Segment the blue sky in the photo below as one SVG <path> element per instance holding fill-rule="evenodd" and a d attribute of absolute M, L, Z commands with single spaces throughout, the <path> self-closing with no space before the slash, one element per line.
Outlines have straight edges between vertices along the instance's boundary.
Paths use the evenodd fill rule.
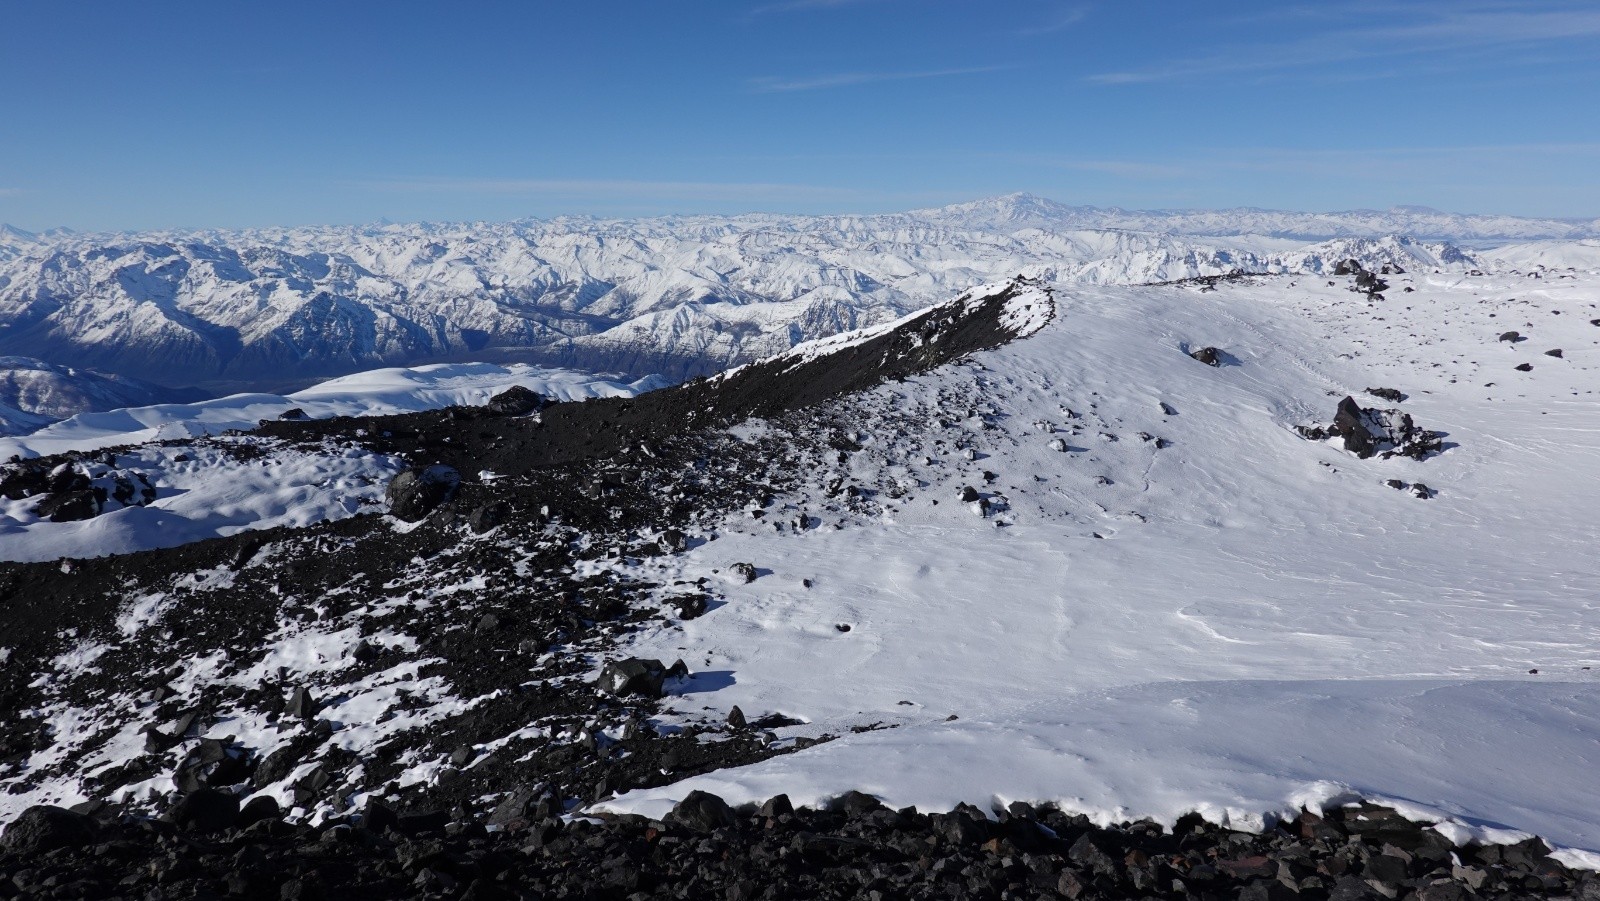
<path fill-rule="evenodd" d="M 1245 206 L 1324 210 L 1416 204 L 1461 211 L 1596 217 L 1600 202 L 1600 3 L 1539 0 L 1520 2 L 1193 2 L 1189 0 L 849 0 L 380 3 L 17 2 L 0 3 L 0 220 L 27 228 L 110 229 L 508 218 L 575 213 L 631 215 L 673 212 L 877 212 L 1025 190 L 1070 203 L 1147 208 Z"/>

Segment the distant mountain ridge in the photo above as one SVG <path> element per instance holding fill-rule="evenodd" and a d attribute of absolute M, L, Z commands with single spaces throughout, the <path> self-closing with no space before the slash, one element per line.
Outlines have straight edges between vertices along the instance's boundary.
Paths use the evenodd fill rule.
<path fill-rule="evenodd" d="M 1422 206 L 1399 205 L 1383 211 L 1298 212 L 1245 207 L 1220 210 L 1125 210 L 1117 207 L 1071 206 L 1029 194 L 1019 193 L 927 210 L 912 211 L 909 215 L 936 221 L 962 221 L 994 227 L 1032 227 L 1062 229 L 1120 229 L 1190 235 L 1259 235 L 1316 241 L 1340 237 L 1378 237 L 1396 235 L 1461 244 L 1487 244 L 1546 239 L 1571 240 L 1600 237 L 1600 220 L 1535 218 L 1499 215 L 1449 213 Z"/>
<path fill-rule="evenodd" d="M 686 378 L 778 353 L 803 341 L 894 319 L 976 285 L 1023 273 L 1059 284 L 1125 284 L 1166 281 L 1235 271 L 1321 273 L 1347 257 L 1412 266 L 1470 268 L 1479 257 L 1453 243 L 1397 236 L 1412 232 L 1524 238 L 1587 226 L 1543 220 L 1458 216 L 1408 208 L 1379 213 L 1300 214 L 1257 210 L 1140 212 L 1076 207 L 1021 193 L 929 210 L 872 216 L 680 216 L 627 220 L 570 217 L 512 222 L 149 232 L 129 235 L 0 231 L 0 351 L 119 374 L 160 384 L 199 384 L 216 391 L 291 390 L 316 380 L 379 367 L 462 360 L 540 363 L 590 371 Z M 1341 235 L 1308 243 L 1304 235 Z"/>

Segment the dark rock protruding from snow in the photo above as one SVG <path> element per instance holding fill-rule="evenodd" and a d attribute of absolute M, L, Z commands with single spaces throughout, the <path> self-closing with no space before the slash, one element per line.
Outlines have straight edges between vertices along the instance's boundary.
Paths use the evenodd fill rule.
<path fill-rule="evenodd" d="M 1208 366 L 1217 367 L 1221 367 L 1221 352 L 1215 347 L 1206 346 L 1190 352 L 1190 356 L 1194 359 Z"/>
<path fill-rule="evenodd" d="M 521 385 L 514 385 L 491 398 L 485 406 L 486 411 L 493 415 L 506 416 L 521 416 L 537 411 L 544 405 L 544 398 L 537 393 Z"/>
<path fill-rule="evenodd" d="M 1518 331 L 1512 330 L 1501 334 L 1498 339 L 1500 342 L 1515 343 L 1525 340 Z"/>
<path fill-rule="evenodd" d="M 81 489 L 49 495 L 35 507 L 35 514 L 56 523 L 80 521 L 92 518 L 100 513 L 104 500 L 95 489 Z"/>
<path fill-rule="evenodd" d="M 460 485 L 460 475 L 453 467 L 438 464 L 430 466 L 415 467 L 400 473 L 393 478 L 386 489 L 386 498 L 392 515 L 404 521 L 411 522 L 419 521 L 454 496 Z"/>
<path fill-rule="evenodd" d="M 629 658 L 622 660 L 608 662 L 603 668 L 598 684 L 602 690 L 617 696 L 638 695 L 654 698 L 662 697 L 666 667 L 657 659 Z"/>
<path fill-rule="evenodd" d="M 1339 403 L 1333 423 L 1326 427 L 1302 426 L 1297 429 L 1307 439 L 1322 440 L 1332 437 L 1342 437 L 1344 448 L 1363 459 L 1378 455 L 1384 457 L 1405 456 L 1420 460 L 1442 449 L 1442 434 L 1417 427 L 1409 415 L 1399 410 L 1382 410 L 1362 407 L 1351 397 L 1347 396 Z"/>
<path fill-rule="evenodd" d="M 754 565 L 746 562 L 734 563 L 730 568 L 730 573 L 740 582 L 747 584 L 755 581 L 758 574 Z"/>
<path fill-rule="evenodd" d="M 38 804 L 25 810 L 0 835 L 0 847 L 13 854 L 34 855 L 62 848 L 79 848 L 91 842 L 95 839 L 95 823 L 90 817 L 59 807 Z"/>
<path fill-rule="evenodd" d="M 1358 260 L 1352 258 L 1341 261 L 1334 266 L 1333 274 L 1337 276 L 1346 276 L 1366 271 L 1363 266 Z"/>

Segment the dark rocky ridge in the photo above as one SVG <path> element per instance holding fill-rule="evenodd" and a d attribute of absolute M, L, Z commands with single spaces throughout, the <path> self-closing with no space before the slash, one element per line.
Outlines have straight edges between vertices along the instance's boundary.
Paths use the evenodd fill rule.
<path fill-rule="evenodd" d="M 659 731 L 648 720 L 662 702 L 643 696 L 614 697 L 585 677 L 621 636 L 707 609 L 702 585 L 660 585 L 578 574 L 581 559 L 679 552 L 702 535 L 701 523 L 769 497 L 801 458 L 832 453 L 848 439 L 823 428 L 809 446 L 747 445 L 715 430 L 752 414 L 782 420 L 843 394 L 940 366 L 1013 337 L 1000 318 L 1010 290 L 973 306 L 938 307 L 890 332 L 808 363 L 782 359 L 637 398 L 549 405 L 535 417 L 464 407 L 385 418 L 270 421 L 260 431 L 284 443 L 355 442 L 404 456 L 417 466 L 447 465 L 464 474 L 493 469 L 499 480 L 466 480 L 414 529 L 398 531 L 382 518 L 359 517 L 298 530 L 276 529 L 139 554 L 52 563 L 0 565 L 0 605 L 10 657 L 0 676 L 0 779 L 13 793 L 66 777 L 92 798 L 107 799 L 136 782 L 156 785 L 157 799 L 112 805 L 107 813 L 142 817 L 205 791 L 248 792 L 295 777 L 289 793 L 305 810 L 343 811 L 350 793 L 370 790 L 400 808 L 462 820 L 490 812 L 483 799 L 536 791 L 556 813 L 630 787 L 655 785 L 805 746 L 819 738 L 777 739 L 767 731 L 793 722 L 772 711 L 752 711 L 748 722 Z M 395 730 L 362 756 L 341 749 L 336 738 L 352 725 L 328 718 L 326 702 L 397 668 L 413 667 L 414 689 L 400 683 L 386 717 L 421 715 L 420 724 Z M 354 627 L 342 656 L 321 671 L 245 677 L 284 628 L 317 628 Z M 45 771 L 22 770 L 30 754 L 55 744 L 49 713 L 66 705 L 85 711 L 102 725 Z M 132 597 L 155 592 L 170 594 L 171 611 L 128 635 L 116 623 Z M 264 748 L 201 735 L 213 725 L 242 719 L 265 723 L 278 737 Z M 146 752 L 109 768 L 88 763 L 121 729 L 141 728 Z M 55 672 L 50 660 L 82 640 L 107 645 L 90 666 Z M 395 781 L 420 758 L 444 764 L 436 779 L 403 787 Z M 211 671 L 195 668 L 221 651 L 226 658 Z M 698 741 L 697 730 L 722 733 L 716 742 Z M 211 580 L 179 584 L 182 577 L 208 573 Z"/>

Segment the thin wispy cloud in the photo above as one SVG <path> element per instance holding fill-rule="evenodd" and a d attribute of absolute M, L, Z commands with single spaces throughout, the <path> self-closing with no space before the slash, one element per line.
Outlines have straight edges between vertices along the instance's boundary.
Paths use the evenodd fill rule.
<path fill-rule="evenodd" d="M 848 189 L 824 186 L 772 183 L 625 180 L 607 179 L 509 179 L 422 177 L 366 181 L 358 184 L 369 190 L 393 193 L 449 193 L 508 196 L 569 196 L 661 200 L 681 200 L 685 199 L 755 201 L 833 199 L 851 197 L 857 193 Z"/>
<path fill-rule="evenodd" d="M 1010 68 L 1006 66 L 982 66 L 916 71 L 892 72 L 847 72 L 795 78 L 767 77 L 755 79 L 751 83 L 753 90 L 762 93 L 772 93 L 819 90 L 882 82 L 907 81 L 988 73 Z"/>
<path fill-rule="evenodd" d="M 1083 21 L 1089 14 L 1089 7 L 1081 5 L 1073 5 L 1058 11 L 1052 16 L 1040 23 L 1019 29 L 1017 34 L 1028 37 L 1056 33 L 1067 29 Z"/>
<path fill-rule="evenodd" d="M 1310 67 L 1377 58 L 1496 49 L 1509 50 L 1600 37 L 1600 10 L 1568 7 L 1542 9 L 1502 4 L 1464 4 L 1458 7 L 1414 6 L 1390 8 L 1386 26 L 1325 29 L 1316 37 L 1287 43 L 1233 47 L 1227 52 L 1200 56 L 1148 68 L 1089 75 L 1089 82 L 1109 85 L 1147 83 Z M 1349 7 L 1328 9 L 1328 14 L 1347 14 Z"/>

